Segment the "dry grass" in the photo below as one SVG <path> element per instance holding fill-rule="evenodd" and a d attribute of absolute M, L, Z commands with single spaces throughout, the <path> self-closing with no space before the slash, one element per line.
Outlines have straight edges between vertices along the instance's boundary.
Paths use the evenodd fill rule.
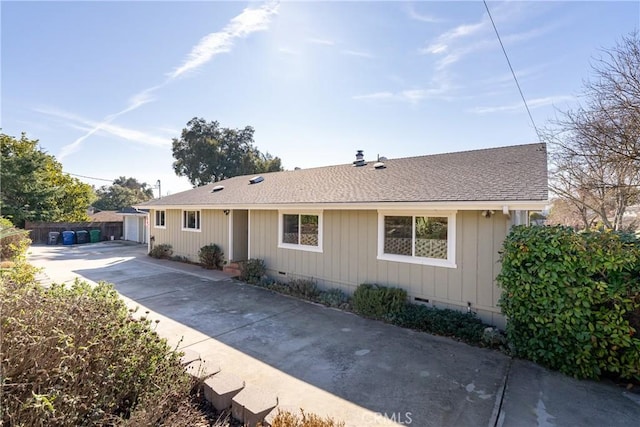
<path fill-rule="evenodd" d="M 278 411 L 271 423 L 271 427 L 344 427 L 345 423 L 336 421 L 328 417 L 323 418 L 315 414 L 309 414 L 300 409 L 300 415 L 298 415 L 288 411 L 282 411 L 278 409 Z"/>

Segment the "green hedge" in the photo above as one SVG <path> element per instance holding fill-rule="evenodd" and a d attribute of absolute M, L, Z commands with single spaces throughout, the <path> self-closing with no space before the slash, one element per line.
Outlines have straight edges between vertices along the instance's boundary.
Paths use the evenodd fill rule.
<path fill-rule="evenodd" d="M 198 256 L 201 264 L 203 268 L 209 269 L 213 269 L 222 270 L 224 263 L 224 254 L 220 246 L 216 244 L 210 244 L 200 248 Z"/>
<path fill-rule="evenodd" d="M 507 335 L 518 355 L 570 375 L 581 378 L 598 378 L 606 374 L 628 379 L 640 379 L 640 267 L 640 244 L 629 236 L 611 232 L 577 233 L 566 227 L 519 227 L 514 228 L 504 242 L 502 256 L 502 270 L 498 277 L 499 284 L 503 289 L 500 305 L 508 320 Z"/>
<path fill-rule="evenodd" d="M 489 343 L 483 343 L 483 334 L 488 325 L 484 324 L 474 313 L 467 313 L 455 310 L 434 308 L 423 305 L 407 303 L 402 311 L 387 319 L 395 325 L 421 331 L 443 336 L 450 336 L 458 338 L 468 343 L 489 345 Z"/>
<path fill-rule="evenodd" d="M 353 295 L 352 303 L 355 312 L 364 316 L 377 319 L 383 319 L 388 316 L 392 316 L 402 312 L 407 300 L 407 294 L 405 290 L 398 288 L 392 288 L 380 286 L 373 284 L 361 284 L 356 290 Z"/>

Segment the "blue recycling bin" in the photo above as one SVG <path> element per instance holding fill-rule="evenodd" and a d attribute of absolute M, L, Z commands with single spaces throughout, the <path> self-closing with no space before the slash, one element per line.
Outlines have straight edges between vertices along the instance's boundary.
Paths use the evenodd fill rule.
<path fill-rule="evenodd" d="M 62 234 L 62 239 L 63 245 L 73 245 L 75 242 L 75 232 L 73 231 L 63 231 Z"/>

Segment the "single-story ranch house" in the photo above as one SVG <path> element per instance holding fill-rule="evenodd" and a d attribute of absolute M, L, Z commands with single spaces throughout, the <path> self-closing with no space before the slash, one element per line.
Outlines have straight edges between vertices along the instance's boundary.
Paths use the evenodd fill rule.
<path fill-rule="evenodd" d="M 214 242 L 222 247 L 228 262 L 257 258 L 263 259 L 272 278 L 283 281 L 294 278 L 312 278 L 322 287 L 337 287 L 352 293 L 359 284 L 368 283 L 405 288 L 413 302 L 477 312 L 483 320 L 502 327 L 504 320 L 497 305 L 500 294 L 495 279 L 500 270 L 499 251 L 511 225 L 527 223 L 529 210 L 542 210 L 547 203 L 547 158 L 545 144 L 532 144 L 389 160 L 365 161 L 360 150 L 354 162 L 342 165 L 268 173 L 257 176 L 240 176 L 147 202 L 136 207 L 150 209 L 149 234 L 156 244 L 171 244 L 175 254 L 197 261 L 200 247 Z"/>

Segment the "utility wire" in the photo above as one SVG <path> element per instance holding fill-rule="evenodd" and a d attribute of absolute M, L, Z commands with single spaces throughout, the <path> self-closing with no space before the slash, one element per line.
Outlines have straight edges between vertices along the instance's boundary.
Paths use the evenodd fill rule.
<path fill-rule="evenodd" d="M 113 182 L 113 180 L 106 179 L 102 178 L 98 178 L 92 177 L 66 172 L 65 173 L 72 176 L 79 177 L 87 179 L 97 180 L 100 181 Z"/>
<path fill-rule="evenodd" d="M 543 141 L 541 137 L 530 110 L 520 85 L 513 68 L 506 51 L 496 26 L 490 11 L 486 0 L 483 0 L 485 7 L 499 42 L 513 77 L 518 90 L 522 99 L 528 115 L 531 122 L 535 131 L 539 141 Z"/>

